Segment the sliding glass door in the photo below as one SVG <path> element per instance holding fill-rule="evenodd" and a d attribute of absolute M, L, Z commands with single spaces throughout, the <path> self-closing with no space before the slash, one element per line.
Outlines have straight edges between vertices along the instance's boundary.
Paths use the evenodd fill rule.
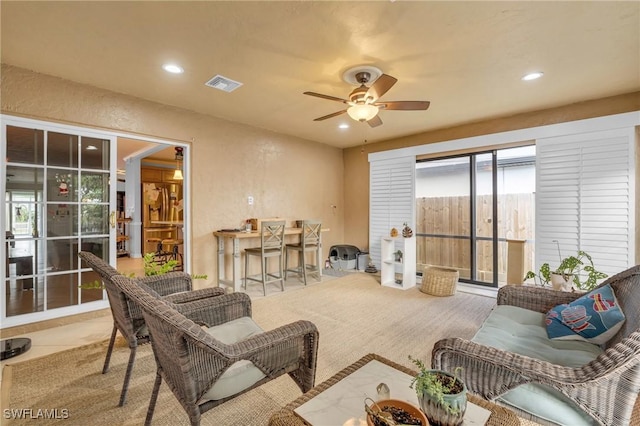
<path fill-rule="evenodd" d="M 80 250 L 90 251 L 107 261 L 115 258 L 115 231 L 110 224 L 111 213 L 115 208 L 115 189 L 111 184 L 115 179 L 115 165 L 112 166 L 114 140 L 77 129 L 50 126 L 46 123 L 31 123 L 6 118 L 2 127 L 3 141 L 5 205 L 3 223 L 5 238 L 3 249 L 6 263 L 3 282 L 3 318 L 15 319 L 20 316 L 28 316 L 30 321 L 58 316 L 53 310 L 59 310 L 66 314 L 85 311 L 81 306 L 105 300 L 101 289 L 81 289 L 80 284 L 95 281 L 98 277 L 91 271 L 81 266 L 77 255 Z"/>
<path fill-rule="evenodd" d="M 515 238 L 532 241 L 534 228 L 535 146 L 520 147 L 418 161 L 416 165 L 416 204 L 417 270 L 421 271 L 428 265 L 452 268 L 459 271 L 461 281 L 493 287 L 505 282 L 507 263 L 507 240 Z M 533 254 L 531 249 L 525 254 L 525 264 L 530 265 Z"/>

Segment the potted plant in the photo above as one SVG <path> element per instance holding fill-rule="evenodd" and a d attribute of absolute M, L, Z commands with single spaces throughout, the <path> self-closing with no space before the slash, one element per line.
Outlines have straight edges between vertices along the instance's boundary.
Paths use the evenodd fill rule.
<path fill-rule="evenodd" d="M 559 266 L 552 271 L 548 263 L 541 265 L 538 275 L 533 271 L 528 271 L 524 279 L 525 280 L 533 278 L 534 280 L 539 279 L 542 286 L 550 285 L 557 290 L 569 291 L 573 288 L 583 291 L 591 291 L 598 285 L 597 281 L 608 277 L 608 275 L 596 270 L 591 255 L 579 249 L 577 255 L 561 258 Z M 582 281 L 580 277 L 581 270 L 587 274 L 586 280 Z"/>
<path fill-rule="evenodd" d="M 467 405 L 466 386 L 458 376 L 461 367 L 456 368 L 454 375 L 444 371 L 427 369 L 422 361 L 409 356 L 409 359 L 418 367 L 419 371 L 412 381 L 410 387 L 415 389 L 421 409 L 426 415 L 431 425 L 440 426 L 457 426 L 462 424 Z"/>
<path fill-rule="evenodd" d="M 394 254 L 395 254 L 395 261 L 398 262 L 402 262 L 403 256 L 403 252 L 401 250 L 397 250 Z"/>

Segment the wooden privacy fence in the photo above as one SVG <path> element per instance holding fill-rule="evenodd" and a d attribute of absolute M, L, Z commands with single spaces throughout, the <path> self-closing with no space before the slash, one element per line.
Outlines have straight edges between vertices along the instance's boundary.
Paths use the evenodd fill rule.
<path fill-rule="evenodd" d="M 417 270 L 422 271 L 425 265 L 432 265 L 459 269 L 461 278 L 469 278 L 471 221 L 469 196 L 420 198 L 416 199 Z M 525 240 L 524 271 L 532 269 L 534 256 L 535 194 L 506 194 L 498 196 L 498 283 L 506 282 L 507 262 L 507 239 Z M 477 216 L 476 235 L 478 240 L 477 247 L 477 279 L 492 282 L 493 262 L 492 244 L 493 230 L 492 195 L 477 196 L 476 212 Z"/>

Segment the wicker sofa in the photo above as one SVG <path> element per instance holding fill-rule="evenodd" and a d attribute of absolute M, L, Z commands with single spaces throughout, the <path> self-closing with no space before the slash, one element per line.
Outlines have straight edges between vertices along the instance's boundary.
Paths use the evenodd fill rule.
<path fill-rule="evenodd" d="M 640 403 L 637 398 L 640 388 L 640 264 L 606 280 L 598 288 L 611 284 L 625 317 L 625 321 L 619 331 L 603 345 L 582 341 L 551 340 L 546 336 L 545 315 L 554 306 L 575 301 L 581 294 L 556 291 L 539 287 L 507 286 L 498 291 L 497 305 L 472 339 L 448 338 L 437 342 L 432 353 L 432 367 L 452 372 L 458 365 L 463 367 L 463 377 L 469 391 L 512 409 L 520 416 L 547 425 L 619 425 L 640 424 Z"/>

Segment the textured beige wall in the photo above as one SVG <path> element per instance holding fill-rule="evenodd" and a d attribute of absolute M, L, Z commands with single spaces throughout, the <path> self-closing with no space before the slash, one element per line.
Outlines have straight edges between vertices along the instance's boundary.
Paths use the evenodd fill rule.
<path fill-rule="evenodd" d="M 2 113 L 98 128 L 112 129 L 129 133 L 191 143 L 191 176 L 193 272 L 210 275 L 210 283 L 217 272 L 214 263 L 216 248 L 212 230 L 239 226 L 241 220 L 251 217 L 280 217 L 292 220 L 318 217 L 331 231 L 323 235 L 325 259 L 331 245 L 343 243 L 344 183 L 342 150 L 334 147 L 247 126 L 41 74 L 3 64 L 1 86 Z M 249 206 L 247 202 L 247 195 L 255 197 L 255 205 Z"/>
<path fill-rule="evenodd" d="M 556 108 L 495 119 L 438 130 L 373 144 L 367 144 L 362 152 L 363 146 L 346 149 L 344 153 L 345 175 L 345 240 L 361 248 L 368 247 L 369 189 L 369 170 L 368 157 L 369 153 L 463 138 L 572 121 L 640 110 L 640 92 L 628 94 L 591 101 L 578 103 Z M 636 252 L 640 252 L 640 241 L 636 241 Z"/>

